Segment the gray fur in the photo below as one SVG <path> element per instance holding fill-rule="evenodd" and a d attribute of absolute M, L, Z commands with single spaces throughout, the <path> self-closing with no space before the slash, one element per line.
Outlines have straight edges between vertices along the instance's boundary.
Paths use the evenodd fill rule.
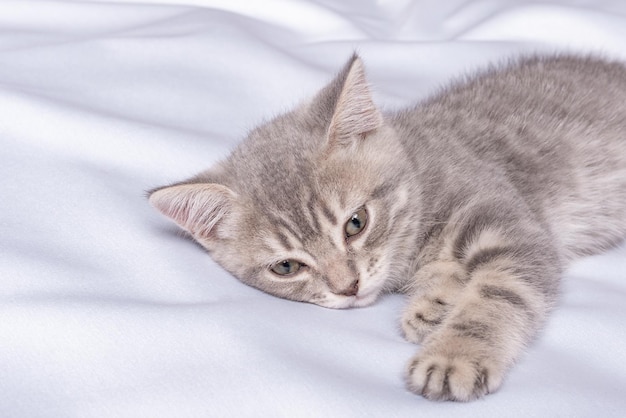
<path fill-rule="evenodd" d="M 384 291 L 400 291 L 408 294 L 408 305 L 401 323 L 406 339 L 423 344 L 407 370 L 407 388 L 430 399 L 471 400 L 498 389 L 507 371 L 538 331 L 557 299 L 561 273 L 574 258 L 608 249 L 626 237 L 626 68 L 620 63 L 572 56 L 534 57 L 517 60 L 459 81 L 413 107 L 396 113 L 381 114 L 372 102 L 360 59 L 354 55 L 336 78 L 313 99 L 253 130 L 228 158 L 190 180 L 154 190 L 149 197 L 154 206 L 190 233 L 221 265 L 245 283 L 277 296 L 339 309 L 369 305 Z M 345 224 L 361 207 L 366 209 L 367 223 L 357 235 L 346 235 Z M 296 260 L 302 267 L 294 273 L 280 277 L 271 268 L 284 260 Z"/>

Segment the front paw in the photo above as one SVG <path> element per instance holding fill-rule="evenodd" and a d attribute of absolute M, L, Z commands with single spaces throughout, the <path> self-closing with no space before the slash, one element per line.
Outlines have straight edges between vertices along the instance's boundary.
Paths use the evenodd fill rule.
<path fill-rule="evenodd" d="M 505 371 L 484 359 L 465 354 L 454 355 L 443 353 L 432 354 L 425 352 L 415 356 L 409 364 L 407 378 L 407 387 L 413 392 L 431 400 L 471 401 L 494 391 L 500 386 Z"/>
<path fill-rule="evenodd" d="M 431 333 L 438 328 L 445 318 L 450 307 L 449 303 L 445 302 L 440 298 L 429 298 L 425 297 L 417 298 L 414 297 L 405 310 L 401 320 L 401 326 L 406 340 L 415 343 L 420 343 Z"/>
<path fill-rule="evenodd" d="M 401 320 L 401 326 L 405 337 L 409 342 L 419 343 L 440 326 L 456 303 L 459 296 L 465 285 L 465 272 L 463 268 L 458 262 L 438 261 L 426 265 L 417 272 L 415 277 L 416 289 L 405 310 Z"/>

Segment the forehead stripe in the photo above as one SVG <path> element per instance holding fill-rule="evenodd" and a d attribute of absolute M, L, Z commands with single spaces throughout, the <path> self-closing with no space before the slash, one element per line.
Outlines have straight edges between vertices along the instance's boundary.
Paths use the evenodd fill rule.
<path fill-rule="evenodd" d="M 284 234 L 276 230 L 275 234 L 278 239 L 283 247 L 285 248 L 285 250 L 289 251 L 293 250 L 293 248 L 289 241 L 288 237 Z"/>
<path fill-rule="evenodd" d="M 327 206 L 324 201 L 321 200 L 319 201 L 322 211 L 323 214 L 333 226 L 337 226 L 337 219 Z"/>
<path fill-rule="evenodd" d="M 295 228 L 294 228 L 290 225 L 284 219 L 268 214 L 268 218 L 269 217 L 271 222 L 277 227 L 282 228 L 287 231 L 294 237 L 299 241 L 303 241 L 303 237 L 302 234 L 298 233 Z"/>

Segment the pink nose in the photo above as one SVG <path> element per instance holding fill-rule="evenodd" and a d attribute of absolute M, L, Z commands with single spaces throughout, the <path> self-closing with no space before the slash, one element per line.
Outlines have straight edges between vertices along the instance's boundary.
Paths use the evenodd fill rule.
<path fill-rule="evenodd" d="M 346 296 L 353 296 L 357 295 L 359 287 L 359 281 L 360 280 L 356 279 L 345 289 L 339 292 L 338 294 Z"/>

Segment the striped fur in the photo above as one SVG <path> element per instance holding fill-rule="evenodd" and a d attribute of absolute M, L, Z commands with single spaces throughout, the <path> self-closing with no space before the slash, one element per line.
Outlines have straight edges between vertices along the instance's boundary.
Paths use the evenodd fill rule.
<path fill-rule="evenodd" d="M 538 331 L 557 300 L 560 275 L 572 259 L 610 247 L 626 237 L 626 70 L 622 64 L 568 56 L 522 59 L 456 83 L 414 107 L 394 114 L 381 114 L 372 101 L 360 59 L 354 55 L 338 76 L 313 99 L 253 130 L 228 158 L 190 180 L 151 191 L 150 202 L 207 248 L 214 259 L 243 282 L 277 296 L 333 308 L 368 306 L 384 291 L 406 292 L 409 301 L 400 324 L 407 340 L 421 344 L 421 351 L 408 363 L 407 388 L 430 399 L 468 401 L 497 390 L 506 373 Z"/>

